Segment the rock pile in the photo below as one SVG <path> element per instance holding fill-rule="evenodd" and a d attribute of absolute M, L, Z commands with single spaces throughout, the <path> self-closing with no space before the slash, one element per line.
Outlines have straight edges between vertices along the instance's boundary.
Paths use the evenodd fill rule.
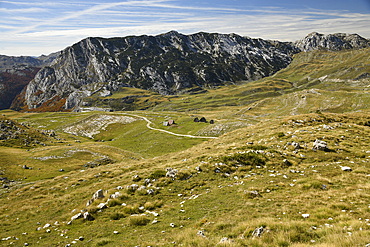
<path fill-rule="evenodd" d="M 313 150 L 317 150 L 326 151 L 328 150 L 328 144 L 324 141 L 317 139 L 316 139 L 313 144 Z"/>

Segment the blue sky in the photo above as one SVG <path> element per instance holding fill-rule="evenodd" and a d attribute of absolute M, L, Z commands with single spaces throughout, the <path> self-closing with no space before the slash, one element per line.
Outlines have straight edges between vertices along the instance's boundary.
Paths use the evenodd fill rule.
<path fill-rule="evenodd" d="M 22 55 L 38 56 L 61 50 L 84 38 L 91 36 L 98 37 L 121 37 L 131 35 L 155 35 L 175 30 L 185 34 L 195 33 L 200 31 L 226 33 L 234 33 L 244 36 L 285 41 L 294 41 L 302 38 L 311 32 L 315 31 L 326 34 L 339 32 L 348 33 L 357 33 L 366 38 L 370 38 L 370 0 L 234 0 L 80 0 L 76 1 L 68 0 L 0 0 L 0 54 L 17 56 Z"/>

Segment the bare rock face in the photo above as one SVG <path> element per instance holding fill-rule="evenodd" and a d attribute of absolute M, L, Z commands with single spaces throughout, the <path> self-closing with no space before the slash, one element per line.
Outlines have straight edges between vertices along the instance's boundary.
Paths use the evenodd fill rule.
<path fill-rule="evenodd" d="M 164 95 L 179 93 L 189 88 L 196 87 L 206 88 L 222 85 L 226 82 L 234 82 L 242 80 L 255 80 L 272 74 L 285 67 L 291 62 L 293 54 L 300 51 L 290 43 L 253 39 L 236 35 L 200 33 L 189 35 L 184 35 L 173 31 L 168 33 L 156 36 L 135 36 L 120 38 L 87 38 L 62 51 L 50 66 L 42 68 L 27 87 L 24 97 L 25 105 L 30 109 L 41 108 L 51 101 L 64 100 L 63 109 L 76 109 L 83 104 L 83 99 L 94 94 L 103 95 L 107 92 L 113 92 L 124 86 L 135 87 L 154 91 Z"/>
<path fill-rule="evenodd" d="M 40 69 L 44 66 L 48 64 L 56 57 L 58 53 L 47 56 L 42 56 L 37 58 L 26 56 L 18 56 L 20 57 L 0 55 L 0 110 L 10 108 L 13 101 L 22 91 L 35 76 Z M 20 110 L 15 104 L 12 109 Z"/>
<path fill-rule="evenodd" d="M 309 34 L 301 40 L 295 43 L 297 47 L 303 51 L 309 51 L 321 49 L 333 51 L 337 51 L 347 49 L 356 49 L 365 48 L 370 46 L 370 41 L 356 34 L 351 34 L 339 33 L 326 35 L 315 32 Z"/>
<path fill-rule="evenodd" d="M 96 95 L 102 97 L 107 96 L 123 87 L 134 87 L 157 92 L 163 95 L 177 94 L 193 88 L 205 89 L 239 81 L 253 81 L 271 75 L 289 65 L 295 53 L 319 49 L 336 50 L 370 47 L 370 41 L 355 34 L 339 34 L 325 35 L 313 32 L 303 39 L 294 43 L 254 39 L 233 34 L 201 33 L 185 35 L 172 31 L 165 34 L 154 36 L 132 36 L 120 38 L 87 38 L 65 49 L 53 60 L 50 65 L 41 69 L 18 100 L 18 106 L 23 109 L 41 111 L 78 110 L 87 103 L 83 100 L 89 96 Z"/>

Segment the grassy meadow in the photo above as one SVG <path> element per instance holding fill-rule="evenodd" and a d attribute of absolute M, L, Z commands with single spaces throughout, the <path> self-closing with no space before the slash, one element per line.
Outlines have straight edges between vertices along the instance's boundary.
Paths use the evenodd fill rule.
<path fill-rule="evenodd" d="M 273 76 L 256 81 L 210 89 L 203 93 L 161 97 L 149 92 L 133 89 L 125 89 L 109 97 L 116 100 L 135 95 L 134 111 L 96 112 L 62 112 L 24 113 L 7 110 L 1 112 L 0 126 L 6 135 L 0 142 L 0 246 L 273 246 L 300 246 L 341 247 L 364 246 L 370 243 L 370 115 L 369 80 L 365 74 L 370 73 L 368 49 L 354 51 L 332 52 L 321 51 L 297 54 L 292 64 Z M 179 134 L 218 137 L 214 139 L 177 136 L 147 128 L 147 123 L 142 117 L 149 119 L 151 127 Z M 325 141 L 325 148 L 314 149 L 315 140 Z M 206 117 L 208 123 L 195 123 L 194 117 Z M 74 217 L 87 212 L 95 220 Z M 102 189 L 103 197 L 92 200 L 93 194 Z M 164 126 L 163 121 L 176 120 L 173 126 Z M 92 101 L 107 102 L 96 97 Z"/>

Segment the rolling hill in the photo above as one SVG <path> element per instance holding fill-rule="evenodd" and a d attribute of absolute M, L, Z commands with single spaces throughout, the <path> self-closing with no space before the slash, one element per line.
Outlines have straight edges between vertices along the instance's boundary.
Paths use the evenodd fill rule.
<path fill-rule="evenodd" d="M 109 96 L 92 95 L 84 99 L 97 109 L 117 107 L 117 111 L 57 112 L 38 112 L 31 113 L 3 110 L 0 125 L 4 137 L 0 142 L 0 241 L 0 246 L 292 246 L 368 246 L 370 231 L 370 149 L 369 48 L 336 51 L 320 50 L 297 53 L 287 67 L 268 77 L 246 83 L 241 81 L 232 85 L 224 85 L 203 91 L 196 88 L 180 95 L 162 95 L 148 90 L 135 88 L 122 88 Z M 162 123 L 174 119 L 174 124 L 168 127 Z M 193 121 L 205 117 L 205 122 Z M 22 141 L 32 137 L 29 142 Z"/>

